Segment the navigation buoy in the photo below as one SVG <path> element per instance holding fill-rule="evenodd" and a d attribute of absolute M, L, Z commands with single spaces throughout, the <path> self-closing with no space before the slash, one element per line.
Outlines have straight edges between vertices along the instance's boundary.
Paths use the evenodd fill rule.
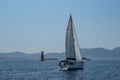
<path fill-rule="evenodd" d="M 44 51 L 41 51 L 41 61 L 44 61 Z"/>

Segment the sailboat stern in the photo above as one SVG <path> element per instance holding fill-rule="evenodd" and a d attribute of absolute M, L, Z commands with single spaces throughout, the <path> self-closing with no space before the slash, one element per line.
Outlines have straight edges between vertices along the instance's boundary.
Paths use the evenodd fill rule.
<path fill-rule="evenodd" d="M 82 62 L 78 62 L 74 64 L 69 66 L 68 69 L 69 70 L 83 70 L 84 68 L 84 63 Z"/>

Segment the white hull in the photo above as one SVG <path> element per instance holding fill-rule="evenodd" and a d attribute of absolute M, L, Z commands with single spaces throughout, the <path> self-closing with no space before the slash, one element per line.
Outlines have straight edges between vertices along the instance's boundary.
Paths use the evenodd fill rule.
<path fill-rule="evenodd" d="M 85 63 L 81 63 L 79 62 L 77 63 L 68 65 L 68 64 L 61 66 L 60 65 L 60 70 L 83 70 L 84 64 Z"/>

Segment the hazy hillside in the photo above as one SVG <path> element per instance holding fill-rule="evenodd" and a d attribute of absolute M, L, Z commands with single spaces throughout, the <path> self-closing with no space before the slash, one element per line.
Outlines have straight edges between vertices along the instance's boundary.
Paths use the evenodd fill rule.
<path fill-rule="evenodd" d="M 116 48 L 112 49 L 114 50 L 103 49 L 105 48 L 100 48 L 86 49 L 81 49 L 81 52 L 83 56 L 94 60 L 94 59 L 97 60 L 97 59 L 100 60 L 104 60 L 102 59 L 107 60 L 120 60 L 120 47 Z"/>
<path fill-rule="evenodd" d="M 103 49 L 105 48 L 99 48 L 85 49 L 86 48 L 82 49 L 81 50 L 82 56 L 85 57 L 86 57 L 93 60 L 120 60 L 120 47 L 116 47 L 118 48 L 114 48 L 113 50 Z M 21 52 L 13 52 L 11 53 L 0 53 L 0 58 L 9 59 L 27 59 L 34 60 L 32 59 L 36 60 L 39 60 L 40 58 L 40 53 L 28 54 Z M 65 59 L 65 54 L 63 53 L 46 53 L 45 56 L 45 58 L 58 58 L 60 60 L 61 59 Z"/>

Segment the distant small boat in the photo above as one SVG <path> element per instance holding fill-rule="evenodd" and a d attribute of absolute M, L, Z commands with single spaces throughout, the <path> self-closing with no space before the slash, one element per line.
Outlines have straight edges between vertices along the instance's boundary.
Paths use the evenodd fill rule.
<path fill-rule="evenodd" d="M 65 42 L 66 48 L 66 53 L 65 51 L 66 55 L 66 60 L 60 61 L 59 64 L 60 70 L 78 70 L 83 69 L 84 65 L 84 63 L 81 55 L 79 46 L 75 31 L 72 19 L 72 18 L 71 14 L 70 16 L 67 27 L 66 36 L 66 44 Z"/>

